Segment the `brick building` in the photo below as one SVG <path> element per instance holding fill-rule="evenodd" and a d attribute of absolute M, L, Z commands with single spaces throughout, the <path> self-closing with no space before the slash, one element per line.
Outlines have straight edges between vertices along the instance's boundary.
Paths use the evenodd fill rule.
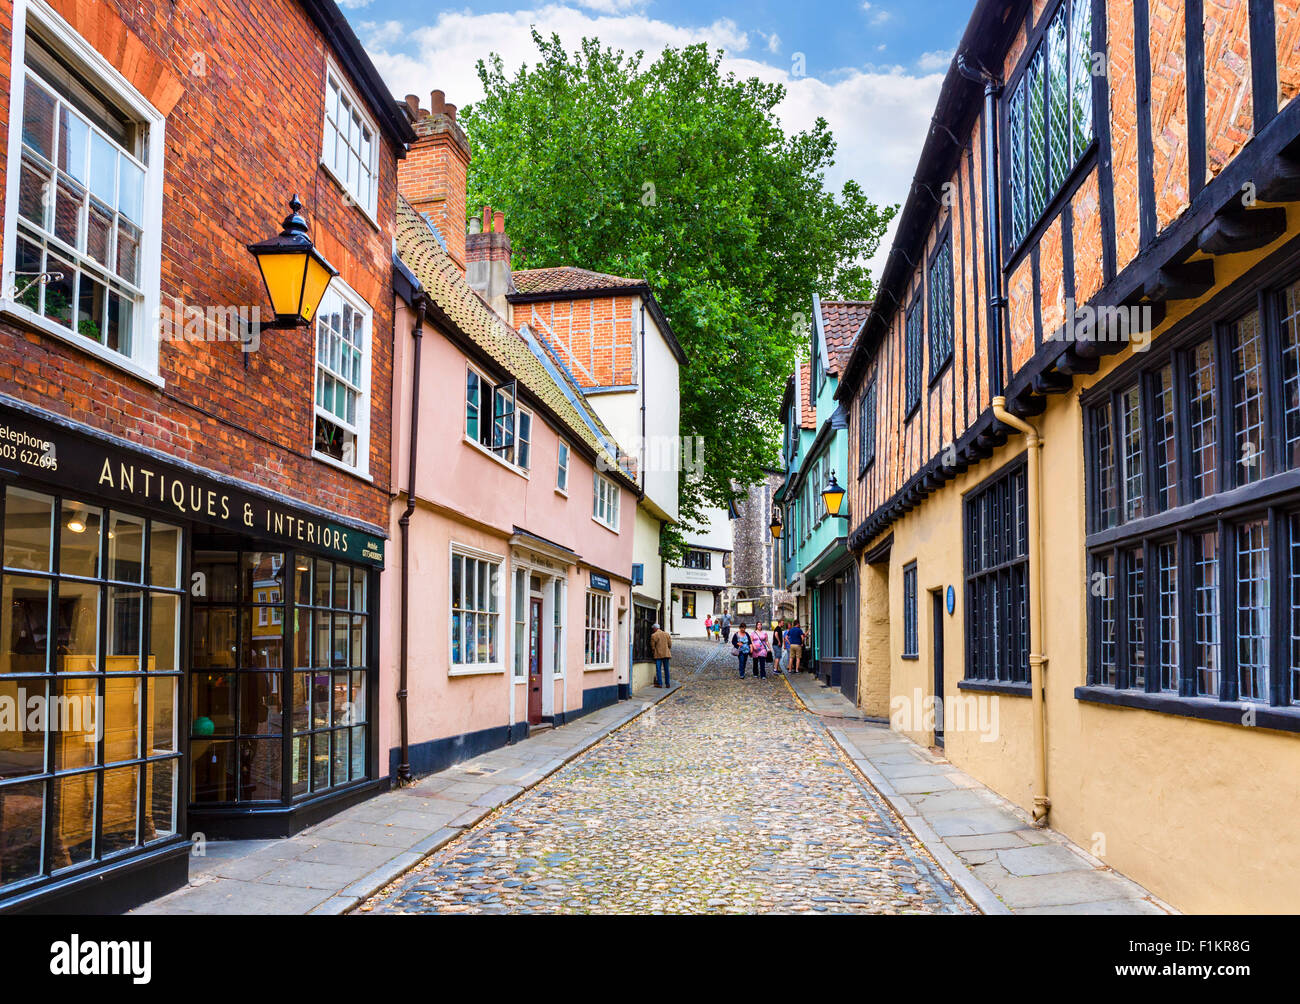
<path fill-rule="evenodd" d="M 99 731 L 75 717 L 0 733 L 0 909 L 93 909 L 153 895 L 187 877 L 187 834 L 288 834 L 382 784 L 373 730 L 377 658 L 376 587 L 384 550 L 389 492 L 393 227 L 397 161 L 414 135 L 332 1 L 252 0 L 233 22 L 204 5 L 18 0 L 0 10 L 0 117 L 7 137 L 0 315 L 0 489 L 4 490 L 0 708 L 20 700 L 89 699 Z M 276 234 L 292 192 L 314 244 L 338 272 L 305 327 L 271 330 L 266 288 L 247 246 Z"/>
<path fill-rule="evenodd" d="M 1300 496 L 1296 470 L 1300 457 L 1300 154 L 1300 8 L 1295 1 L 1206 3 L 1165 0 L 980 1 L 948 72 L 880 288 L 836 395 L 850 413 L 849 514 L 862 612 L 858 637 L 861 706 L 921 743 L 942 743 L 950 760 L 1181 909 L 1288 911 L 1300 886 L 1300 869 L 1288 851 L 1300 834 L 1291 806 L 1300 754 Z M 971 713 L 988 723 L 991 705 L 999 722 L 994 732 L 971 727 Z"/>

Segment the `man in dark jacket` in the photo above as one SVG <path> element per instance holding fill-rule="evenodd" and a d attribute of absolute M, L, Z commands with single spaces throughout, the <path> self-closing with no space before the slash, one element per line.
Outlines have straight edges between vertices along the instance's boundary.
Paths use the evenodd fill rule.
<path fill-rule="evenodd" d="M 656 667 L 656 687 L 667 688 L 671 686 L 670 680 L 671 637 L 657 622 L 653 625 L 653 630 L 650 640 L 652 652 Z"/>

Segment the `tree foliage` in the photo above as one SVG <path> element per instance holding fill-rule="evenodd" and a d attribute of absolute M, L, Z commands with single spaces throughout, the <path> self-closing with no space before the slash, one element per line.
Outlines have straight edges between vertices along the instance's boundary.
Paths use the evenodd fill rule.
<path fill-rule="evenodd" d="M 825 188 L 824 175 L 837 149 L 827 123 L 819 118 L 811 130 L 787 136 L 774 114 L 785 87 L 721 72 L 721 52 L 710 53 L 703 44 L 667 49 L 647 66 L 642 51 L 629 56 L 588 39 L 569 54 L 556 34 L 546 39 L 533 29 L 539 60 L 508 75 L 498 55 L 477 64 L 485 95 L 460 116 L 474 150 L 469 177 L 469 206 L 488 204 L 505 211 L 517 269 L 568 264 L 649 281 L 689 359 L 681 375 L 681 435 L 702 437 L 704 477 L 682 479 L 682 518 L 694 523 L 704 505 L 724 505 L 736 484 L 754 484 L 775 461 L 779 439 L 777 408 L 787 378 L 806 344 L 812 294 L 869 300 L 873 283 L 865 267 L 897 207 L 877 208 L 853 180 L 837 196 Z"/>

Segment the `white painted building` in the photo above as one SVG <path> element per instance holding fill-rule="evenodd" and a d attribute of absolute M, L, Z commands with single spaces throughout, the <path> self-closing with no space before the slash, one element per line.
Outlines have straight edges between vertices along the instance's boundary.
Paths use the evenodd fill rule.
<path fill-rule="evenodd" d="M 701 530 L 687 536 L 689 549 L 684 566 L 669 565 L 668 572 L 672 597 L 672 614 L 668 628 L 674 636 L 689 638 L 704 638 L 706 617 L 719 617 L 728 583 L 728 559 L 732 552 L 732 529 L 727 510 L 714 508 L 707 511 L 705 525 Z"/>

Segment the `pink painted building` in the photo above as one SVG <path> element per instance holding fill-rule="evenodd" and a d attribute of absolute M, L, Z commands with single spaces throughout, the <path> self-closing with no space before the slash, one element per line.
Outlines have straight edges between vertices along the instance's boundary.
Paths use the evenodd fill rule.
<path fill-rule="evenodd" d="M 616 462 L 619 447 L 562 364 L 537 339 L 510 326 L 468 281 L 459 260 L 464 235 L 444 234 L 465 220 L 464 185 L 469 149 L 451 106 L 435 91 L 430 112 L 408 97 L 409 115 L 419 137 L 398 185 L 411 199 L 398 202 L 394 267 L 397 287 L 394 340 L 392 549 L 381 582 L 383 636 L 379 738 L 391 775 L 427 773 L 528 734 L 530 727 L 559 724 L 628 695 L 633 535 L 638 494 L 635 477 Z M 471 236 L 465 258 L 473 274 L 491 261 L 492 234 Z"/>

